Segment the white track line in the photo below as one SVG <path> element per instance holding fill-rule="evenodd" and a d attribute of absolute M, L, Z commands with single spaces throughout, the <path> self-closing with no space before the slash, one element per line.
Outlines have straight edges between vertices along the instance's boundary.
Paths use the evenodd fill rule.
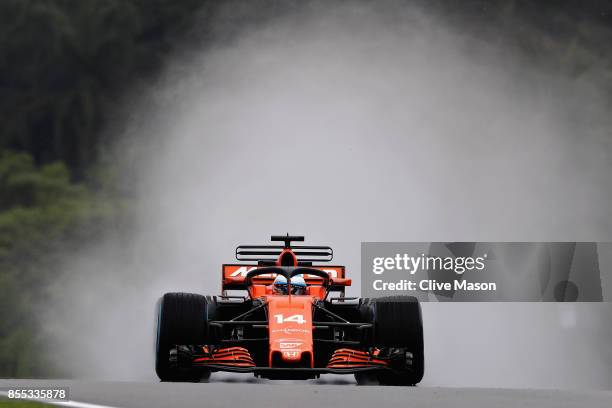
<path fill-rule="evenodd" d="M 62 406 L 77 408 L 118 408 L 111 406 L 94 404 L 75 401 L 60 401 L 54 400 L 52 401 L 48 400 L 26 399 L 11 399 L 11 401 L 27 400 L 47 404 Z M 4 391 L 0 391 L 0 395 L 8 397 L 8 392 Z"/>

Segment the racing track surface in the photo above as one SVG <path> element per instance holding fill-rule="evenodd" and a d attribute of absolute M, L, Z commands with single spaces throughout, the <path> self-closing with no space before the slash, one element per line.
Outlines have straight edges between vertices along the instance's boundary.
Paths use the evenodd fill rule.
<path fill-rule="evenodd" d="M 312 381 L 298 382 L 242 380 L 229 378 L 201 384 L 165 383 L 69 381 L 0 380 L 0 387 L 65 386 L 70 387 L 71 401 L 115 407 L 134 408 L 177 408 L 198 407 L 205 408 L 228 407 L 268 408 L 273 407 L 308 408 L 319 407 L 366 407 L 370 408 L 397 407 L 440 407 L 469 408 L 482 407 L 559 408 L 563 407 L 612 408 L 612 391 L 580 391 L 456 388 L 404 387 L 356 386 L 349 378 L 332 381 Z M 74 404 L 73 407 L 88 408 L 99 408 L 82 404 Z"/>

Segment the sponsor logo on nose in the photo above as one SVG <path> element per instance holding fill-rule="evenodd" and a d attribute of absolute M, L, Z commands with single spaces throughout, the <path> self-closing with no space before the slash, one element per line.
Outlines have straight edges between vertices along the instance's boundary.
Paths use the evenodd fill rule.
<path fill-rule="evenodd" d="M 297 348 L 303 344 L 300 342 L 281 342 L 279 346 L 280 346 L 281 349 L 290 349 Z"/>

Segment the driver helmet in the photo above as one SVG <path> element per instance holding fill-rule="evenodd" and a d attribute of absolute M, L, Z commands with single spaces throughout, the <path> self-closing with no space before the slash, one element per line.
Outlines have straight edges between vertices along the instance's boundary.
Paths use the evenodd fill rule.
<path fill-rule="evenodd" d="M 306 283 L 302 275 L 297 275 L 291 278 L 291 294 L 296 295 L 304 295 L 306 292 Z M 288 295 L 288 286 L 286 277 L 282 275 L 278 275 L 275 279 L 273 283 L 273 288 L 275 293 L 277 294 Z"/>
<path fill-rule="evenodd" d="M 306 294 L 306 288 L 307 286 L 305 281 L 302 275 L 296 275 L 291 278 L 291 293 L 295 295 L 302 295 Z"/>
<path fill-rule="evenodd" d="M 286 277 L 282 275 L 278 275 L 275 279 L 273 283 L 273 289 L 276 294 L 279 294 L 286 295 L 287 293 L 288 286 Z"/>

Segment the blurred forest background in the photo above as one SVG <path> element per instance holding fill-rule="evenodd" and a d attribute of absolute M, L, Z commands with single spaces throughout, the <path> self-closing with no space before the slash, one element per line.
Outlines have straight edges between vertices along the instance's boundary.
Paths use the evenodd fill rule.
<path fill-rule="evenodd" d="M 62 290 L 53 284 L 62 273 L 63 258 L 99 242 L 109 232 L 129 227 L 132 196 L 124 183 L 119 156 L 114 149 L 118 140 L 111 127 L 121 119 L 127 98 L 138 100 L 138 92 L 151 86 L 163 71 L 165 61 L 175 53 L 194 48 L 201 49 L 230 39 L 247 25 L 264 24 L 267 19 L 314 4 L 295 0 L 257 1 L 257 13 L 249 1 L 162 0 L 2 0 L 0 7 L 0 377 L 49 377 L 63 374 L 46 359 L 45 344 L 53 340 L 42 337 L 36 311 L 43 309 L 51 291 Z M 596 70 L 599 78 L 607 78 L 609 103 L 612 99 L 612 3 L 607 0 L 576 1 L 560 0 L 466 0 L 461 2 L 416 0 L 411 2 L 490 43 L 496 44 L 579 80 Z M 324 7 L 325 2 L 313 3 Z"/>

